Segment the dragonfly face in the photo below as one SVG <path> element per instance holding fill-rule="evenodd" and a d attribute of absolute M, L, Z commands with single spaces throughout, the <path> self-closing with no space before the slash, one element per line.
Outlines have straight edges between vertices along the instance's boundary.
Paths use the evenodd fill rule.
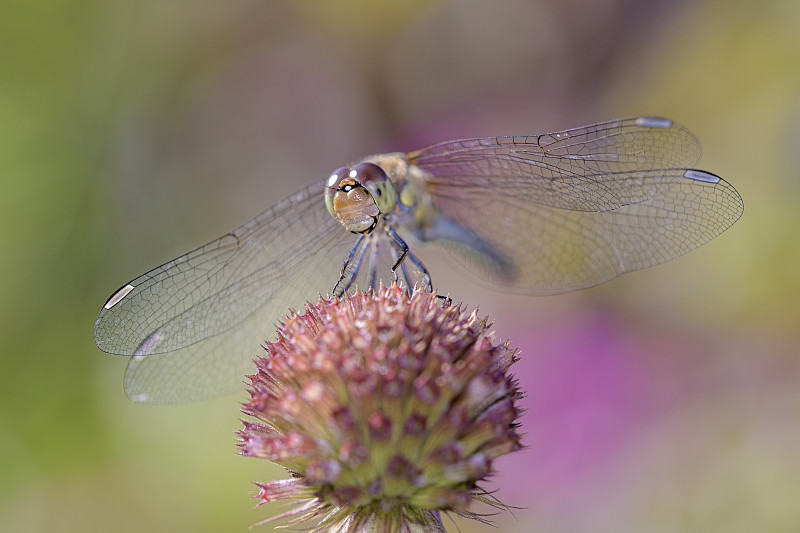
<path fill-rule="evenodd" d="M 341 222 L 345 228 L 353 233 L 369 233 L 376 227 L 379 215 L 389 213 L 395 207 L 397 196 L 393 183 L 382 168 L 372 162 L 365 162 L 355 166 L 352 170 L 343 167 L 335 171 L 328 179 L 325 190 L 325 203 L 330 214 Z"/>
<path fill-rule="evenodd" d="M 172 403 L 207 398 L 241 390 L 243 378 L 272 324 L 288 311 L 332 288 L 334 294 L 400 279 L 408 286 L 419 284 L 434 289 L 429 273 L 415 253 L 417 243 L 436 243 L 453 253 L 455 260 L 484 281 L 504 289 L 536 294 L 552 294 L 593 286 L 625 273 L 669 261 L 707 242 L 730 227 L 744 213 L 741 197 L 728 182 L 709 172 L 694 168 L 700 156 L 700 144 L 688 130 L 669 120 L 652 116 L 615 120 L 542 135 L 476 138 L 444 142 L 415 151 L 371 156 L 351 168 L 341 167 L 325 182 L 308 185 L 224 236 L 158 267 L 124 285 L 103 305 L 95 325 L 95 344 L 107 352 L 131 356 L 125 376 L 125 391 L 136 402 Z"/>

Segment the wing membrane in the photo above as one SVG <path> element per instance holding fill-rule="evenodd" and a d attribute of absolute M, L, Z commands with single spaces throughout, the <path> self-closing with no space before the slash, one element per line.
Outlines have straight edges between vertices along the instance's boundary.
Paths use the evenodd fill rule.
<path fill-rule="evenodd" d="M 483 138 L 443 143 L 409 154 L 409 162 L 427 173 L 426 190 L 440 211 L 481 237 L 512 265 L 502 276 L 496 266 L 486 257 L 457 244 L 447 243 L 465 262 L 468 269 L 499 284 L 533 293 L 554 293 L 593 286 L 627 272 L 658 264 L 686 253 L 723 232 L 741 216 L 744 204 L 736 190 L 721 178 L 697 171 L 687 173 L 700 157 L 700 145 L 687 129 L 664 119 L 646 117 L 617 120 L 540 136 Z"/>
<path fill-rule="evenodd" d="M 302 189 L 223 237 L 150 271 L 128 283 L 134 287 L 117 302 L 102 309 L 95 324 L 95 339 L 98 346 L 108 352 L 133 356 L 126 375 L 126 390 L 135 400 L 160 402 L 181 401 L 214 396 L 234 390 L 240 383 L 249 362 L 258 352 L 259 343 L 268 337 L 275 321 L 292 306 L 296 307 L 330 289 L 338 277 L 340 262 L 353 240 L 326 211 L 322 199 L 322 184 L 312 184 Z M 192 372 L 206 381 L 202 389 L 194 389 L 188 385 Z M 236 372 L 226 374 L 226 368 Z"/>
<path fill-rule="evenodd" d="M 441 189 L 451 187 L 468 189 L 457 192 L 462 196 L 468 195 L 477 203 L 490 187 L 490 194 L 524 196 L 525 201 L 536 205 L 583 211 L 607 211 L 651 198 L 675 185 L 681 174 L 653 173 L 653 170 L 694 167 L 702 153 L 699 143 L 691 133 L 681 126 L 667 121 L 670 127 L 644 127 L 642 118 L 616 120 L 544 135 L 479 138 L 441 143 L 409 154 L 409 161 L 431 174 L 431 187 Z"/>

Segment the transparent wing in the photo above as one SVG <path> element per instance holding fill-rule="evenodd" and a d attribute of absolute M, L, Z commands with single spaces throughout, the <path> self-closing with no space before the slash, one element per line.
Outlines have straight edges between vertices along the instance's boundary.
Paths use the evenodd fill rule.
<path fill-rule="evenodd" d="M 667 261 L 698 247 L 730 227 L 744 212 L 741 197 L 729 183 L 707 172 L 692 170 L 702 152 L 698 142 L 688 130 L 667 120 L 650 116 L 616 120 L 539 136 L 468 139 L 438 144 L 409 154 L 409 162 L 428 174 L 425 186 L 438 210 L 485 240 L 508 264 L 501 270 L 491 259 L 460 244 L 444 243 L 459 252 L 469 269 L 501 285 L 535 293 L 563 292 L 596 285 L 621 274 Z"/>
<path fill-rule="evenodd" d="M 312 184 L 283 200 L 227 235 L 159 267 L 133 280 L 111 298 L 100 312 L 95 325 L 95 341 L 99 348 L 111 353 L 133 355 L 126 372 L 125 387 L 133 400 L 162 403 L 193 400 L 221 395 L 239 388 L 252 359 L 259 353 L 259 344 L 270 336 L 276 322 L 291 306 L 300 307 L 304 302 L 330 290 L 338 277 L 344 255 L 355 240 L 328 213 L 323 204 L 322 184 Z"/>

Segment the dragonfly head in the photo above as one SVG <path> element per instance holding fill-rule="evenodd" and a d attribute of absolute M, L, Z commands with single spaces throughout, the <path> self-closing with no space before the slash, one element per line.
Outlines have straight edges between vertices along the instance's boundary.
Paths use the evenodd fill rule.
<path fill-rule="evenodd" d="M 352 169 L 343 167 L 333 172 L 326 182 L 325 193 L 325 203 L 330 214 L 344 225 L 346 229 L 354 233 L 367 233 L 374 229 L 380 215 L 389 213 L 395 206 L 397 199 L 397 195 L 394 185 L 382 168 L 375 163 L 359 163 Z"/>

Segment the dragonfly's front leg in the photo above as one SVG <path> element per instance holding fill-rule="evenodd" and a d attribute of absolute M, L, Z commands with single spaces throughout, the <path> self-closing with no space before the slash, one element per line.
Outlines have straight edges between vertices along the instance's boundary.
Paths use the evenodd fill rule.
<path fill-rule="evenodd" d="M 356 242 L 349 252 L 342 267 L 339 278 L 331 291 L 333 295 L 340 297 L 349 290 L 353 283 L 357 278 L 367 250 L 370 246 L 366 242 L 365 235 L 361 234 Z M 344 282 L 343 288 L 339 289 L 339 286 Z"/>

